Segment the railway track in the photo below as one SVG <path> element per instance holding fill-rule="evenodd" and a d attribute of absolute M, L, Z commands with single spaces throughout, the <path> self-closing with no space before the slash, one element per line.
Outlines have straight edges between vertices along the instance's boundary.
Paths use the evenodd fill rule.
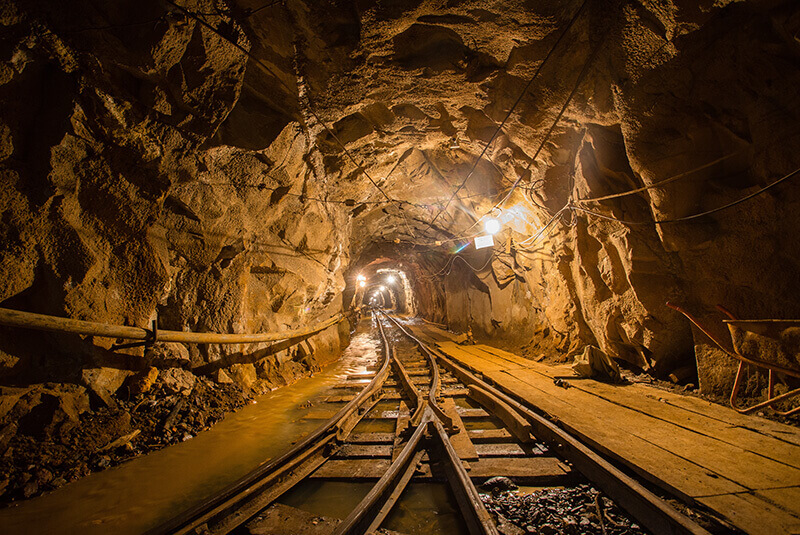
<path fill-rule="evenodd" d="M 476 486 L 496 476 L 508 477 L 519 485 L 542 487 L 567 487 L 590 481 L 652 533 L 708 535 L 707 531 L 608 463 L 591 449 L 520 401 L 416 338 L 406 326 L 381 311 L 372 312 L 382 343 L 382 361 L 365 373 L 348 376 L 323 403 L 319 413 L 322 424 L 283 455 L 258 468 L 221 492 L 150 531 L 148 535 L 254 533 L 263 535 L 297 533 L 355 534 L 389 532 L 382 527 L 409 485 L 446 482 L 462 520 L 461 530 L 473 534 L 497 534 L 496 520 L 486 509 Z M 359 488 L 368 487 L 357 505 L 342 519 L 317 517 L 278 501 L 304 485 L 328 482 L 362 483 Z"/>

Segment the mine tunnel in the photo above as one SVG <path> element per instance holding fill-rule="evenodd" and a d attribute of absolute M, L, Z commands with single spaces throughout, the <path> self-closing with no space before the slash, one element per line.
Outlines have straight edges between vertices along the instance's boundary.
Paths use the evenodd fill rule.
<path fill-rule="evenodd" d="M 328 534 L 800 534 L 800 2 L 793 0 L 115 0 L 5 0 L 0 15 L 0 534 Z"/>

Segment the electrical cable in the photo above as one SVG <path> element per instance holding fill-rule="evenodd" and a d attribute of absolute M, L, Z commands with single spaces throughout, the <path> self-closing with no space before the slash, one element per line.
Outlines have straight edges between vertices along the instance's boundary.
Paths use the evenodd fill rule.
<path fill-rule="evenodd" d="M 257 8 L 245 10 L 245 18 L 249 18 L 262 10 L 276 5 L 284 2 L 284 0 L 274 0 L 271 2 L 269 2 Z"/>
<path fill-rule="evenodd" d="M 467 231 L 478 224 L 484 218 L 502 206 L 510 197 L 521 181 L 523 177 L 533 164 L 548 140 L 550 135 L 557 125 L 580 86 L 603 43 L 605 38 L 601 38 L 595 46 L 587 58 L 570 94 L 543 138 L 537 149 L 524 170 L 515 181 L 504 197 L 499 201 L 487 212 L 466 229 Z"/>
<path fill-rule="evenodd" d="M 229 37 L 225 35 L 216 28 L 191 11 L 179 5 L 172 0 L 165 1 L 186 15 L 192 18 L 231 44 L 271 76 L 291 94 L 293 90 L 261 60 L 253 55 L 247 50 Z M 362 163 L 358 162 L 349 150 L 328 125 L 324 122 L 311 105 L 309 100 L 308 111 L 320 125 L 342 149 L 345 154 L 356 167 L 359 172 L 366 176 L 375 188 L 391 203 L 397 202 L 387 194 L 365 169 Z"/>
<path fill-rule="evenodd" d="M 483 271 L 489 264 L 493 259 L 496 253 L 492 252 L 489 256 L 484 264 L 480 268 L 476 268 L 469 263 L 462 255 L 455 255 L 449 271 L 445 275 L 445 276 L 449 275 L 452 271 L 456 259 L 459 259 L 466 265 L 474 272 L 477 273 Z"/>
<path fill-rule="evenodd" d="M 585 0 L 567 24 L 567 25 L 527 83 L 505 117 L 495 130 L 490 139 L 486 144 L 468 173 L 439 212 L 434 217 L 429 223 L 429 227 L 432 227 L 434 222 L 438 219 L 461 190 L 472 175 L 489 147 L 513 113 L 513 112 L 519 104 L 531 85 L 538 77 L 544 66 L 555 51 L 557 47 L 576 21 L 582 11 L 589 1 Z"/>
<path fill-rule="evenodd" d="M 600 49 L 604 39 L 601 39 L 594 48 L 584 63 L 583 67 L 568 97 L 551 125 L 545 135 L 524 171 L 528 171 L 538 156 L 569 105 L 580 86 L 583 80 L 588 73 L 591 65 L 593 61 Z M 505 203 L 519 184 L 524 174 L 523 172 L 516 180 L 504 198 L 496 204 L 493 210 Z"/>
<path fill-rule="evenodd" d="M 578 199 L 574 201 L 577 203 L 582 203 L 597 202 L 631 195 L 654 188 L 658 188 L 686 177 L 699 171 L 710 167 L 718 163 L 731 158 L 738 153 L 732 153 L 716 159 L 712 161 L 690 170 L 657 182 L 638 188 L 620 193 L 612 194 L 604 196 L 584 199 Z"/>
<path fill-rule="evenodd" d="M 628 221 L 613 217 L 572 205 L 570 209 L 579 211 L 605 219 L 622 223 L 628 225 L 646 225 L 655 224 L 655 225 L 688 221 L 696 219 L 722 211 L 747 201 L 765 192 L 800 173 L 800 167 L 798 169 L 786 175 L 764 187 L 742 198 L 719 207 L 696 214 L 688 216 L 663 220 L 643 221 L 638 222 Z"/>

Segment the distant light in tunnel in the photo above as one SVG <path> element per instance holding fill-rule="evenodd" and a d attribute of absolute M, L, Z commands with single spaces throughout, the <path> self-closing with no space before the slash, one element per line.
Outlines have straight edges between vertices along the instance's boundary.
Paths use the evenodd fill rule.
<path fill-rule="evenodd" d="M 385 286 L 381 286 L 377 289 L 381 292 L 385 291 L 386 289 L 386 287 Z"/>
<path fill-rule="evenodd" d="M 357 275 L 357 281 L 360 282 L 364 282 L 366 281 L 366 277 L 362 274 L 358 274 L 360 275 Z"/>
<path fill-rule="evenodd" d="M 358 282 L 358 286 L 362 288 L 364 288 L 366 285 L 366 281 L 364 280 L 359 280 Z"/>
<path fill-rule="evenodd" d="M 395 283 L 396 282 L 396 278 L 395 276 L 391 274 L 386 277 L 386 283 L 391 284 Z"/>
<path fill-rule="evenodd" d="M 485 221 L 484 226 L 485 231 L 490 234 L 496 234 L 500 230 L 501 226 L 500 222 L 497 219 L 491 218 Z"/>

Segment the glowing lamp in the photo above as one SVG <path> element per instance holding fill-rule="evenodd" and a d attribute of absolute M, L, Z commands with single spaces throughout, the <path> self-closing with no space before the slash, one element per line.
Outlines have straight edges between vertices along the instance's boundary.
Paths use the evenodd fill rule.
<path fill-rule="evenodd" d="M 364 288 L 366 285 L 366 281 L 364 280 L 359 280 L 358 282 L 358 286 L 362 288 Z"/>
<path fill-rule="evenodd" d="M 386 282 L 390 284 L 392 284 L 396 282 L 396 278 L 395 276 L 390 274 L 386 278 Z"/>
<path fill-rule="evenodd" d="M 485 221 L 484 226 L 485 231 L 489 234 L 496 234 L 500 230 L 501 226 L 500 222 L 497 219 L 491 218 Z"/>

